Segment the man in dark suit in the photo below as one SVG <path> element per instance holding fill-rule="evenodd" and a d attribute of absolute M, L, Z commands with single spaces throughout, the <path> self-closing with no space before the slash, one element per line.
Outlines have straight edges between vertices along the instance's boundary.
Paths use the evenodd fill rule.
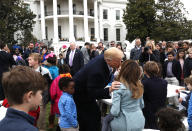
<path fill-rule="evenodd" d="M 3 100 L 5 98 L 4 95 L 1 80 L 2 82 L 2 77 L 3 73 L 9 70 L 9 68 L 13 67 L 11 66 L 16 64 L 15 63 L 15 62 L 12 56 L 10 56 L 12 55 L 6 52 L 6 48 L 8 48 L 7 45 L 4 44 L 0 42 L 0 100 Z"/>
<path fill-rule="evenodd" d="M 78 116 L 78 120 L 80 128 L 80 131 L 100 131 L 101 123 L 101 113 L 99 108 L 95 100 L 110 98 L 110 93 L 114 90 L 119 88 L 115 88 L 120 85 L 120 83 L 116 81 L 112 83 L 112 86 L 108 88 L 105 88 L 111 80 L 112 72 L 112 68 L 116 69 L 120 66 L 123 55 L 122 51 L 114 47 L 113 47 L 103 52 L 105 53 L 101 55 L 92 60 L 86 65 L 73 77 L 75 82 L 75 90 L 74 99 L 76 104 Z"/>
<path fill-rule="evenodd" d="M 31 53 L 39 53 L 36 49 L 35 51 L 34 45 L 31 41 L 28 46 L 28 47 L 27 51 L 26 49 L 23 55 L 23 58 L 28 66 L 29 62 L 28 64 L 28 58 Z"/>
<path fill-rule="evenodd" d="M 67 52 L 66 59 L 66 64 L 68 64 L 70 68 L 71 72 L 71 74 L 72 76 L 76 74 L 84 65 L 84 60 L 82 52 L 80 50 L 76 49 L 76 44 L 72 42 L 71 44 L 70 42 L 70 51 Z"/>

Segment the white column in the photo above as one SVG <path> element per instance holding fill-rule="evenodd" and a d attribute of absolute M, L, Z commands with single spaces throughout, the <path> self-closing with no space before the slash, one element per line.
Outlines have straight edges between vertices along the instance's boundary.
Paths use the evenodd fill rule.
<path fill-rule="evenodd" d="M 89 42 L 90 40 L 88 33 L 88 13 L 87 4 L 87 0 L 83 0 L 84 4 L 84 32 L 85 42 Z"/>
<path fill-rule="evenodd" d="M 68 3 L 69 1 L 69 7 L 68 5 L 69 11 L 69 42 L 74 42 L 75 41 L 74 32 L 74 27 L 73 14 L 73 0 L 69 0 Z"/>
<path fill-rule="evenodd" d="M 53 0 L 53 17 L 54 31 L 54 35 L 53 42 L 54 44 L 58 44 L 59 43 L 58 32 L 58 24 L 57 11 L 57 0 Z"/>
<path fill-rule="evenodd" d="M 45 15 L 44 4 L 44 0 L 40 0 L 40 4 L 41 14 L 41 32 L 42 40 L 46 39 L 45 30 Z"/>
<path fill-rule="evenodd" d="M 98 23 L 98 7 L 97 0 L 94 0 L 94 20 L 95 34 L 95 38 L 98 43 L 99 41 L 99 35 L 98 28 L 99 30 Z"/>
<path fill-rule="evenodd" d="M 99 26 L 100 32 L 100 39 L 104 40 L 102 39 L 104 39 L 103 34 L 103 22 L 102 24 L 103 16 L 103 11 L 101 3 L 99 6 L 100 17 L 99 22 L 100 26 L 99 24 L 100 28 Z"/>

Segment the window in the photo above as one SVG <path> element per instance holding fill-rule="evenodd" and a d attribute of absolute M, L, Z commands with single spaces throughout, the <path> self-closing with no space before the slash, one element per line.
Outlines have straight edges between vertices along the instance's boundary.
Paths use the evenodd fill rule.
<path fill-rule="evenodd" d="M 48 6 L 44 6 L 45 12 L 45 16 L 48 16 L 47 7 Z"/>
<path fill-rule="evenodd" d="M 104 41 L 108 41 L 108 28 L 104 28 Z"/>
<path fill-rule="evenodd" d="M 120 41 L 120 29 L 116 29 L 116 41 Z"/>
<path fill-rule="evenodd" d="M 93 41 L 95 38 L 95 29 L 93 28 L 91 28 L 91 40 Z"/>
<path fill-rule="evenodd" d="M 120 20 L 120 10 L 116 10 L 116 20 Z"/>
<path fill-rule="evenodd" d="M 58 36 L 60 40 L 61 38 L 61 26 L 58 26 Z"/>
<path fill-rule="evenodd" d="M 73 4 L 73 14 L 76 14 L 76 4 Z"/>
<path fill-rule="evenodd" d="M 90 16 L 94 16 L 94 10 L 92 9 L 90 9 Z"/>
<path fill-rule="evenodd" d="M 103 19 L 108 19 L 108 11 L 109 10 L 105 9 L 103 11 Z"/>
<path fill-rule="evenodd" d="M 60 15 L 61 14 L 60 5 L 57 5 L 57 14 Z"/>
<path fill-rule="evenodd" d="M 46 26 L 45 28 L 46 38 L 48 41 L 48 27 Z"/>

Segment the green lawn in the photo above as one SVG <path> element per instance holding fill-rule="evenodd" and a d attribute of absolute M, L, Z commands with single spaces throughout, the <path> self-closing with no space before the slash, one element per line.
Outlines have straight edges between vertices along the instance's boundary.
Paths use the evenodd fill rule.
<path fill-rule="evenodd" d="M 53 129 L 49 129 L 48 126 L 49 124 L 48 119 L 50 111 L 51 104 L 49 103 L 51 102 L 48 103 L 46 109 L 47 107 L 46 114 L 46 119 L 47 131 L 56 131 L 56 128 L 58 119 L 56 117 L 55 121 L 55 125 Z"/>

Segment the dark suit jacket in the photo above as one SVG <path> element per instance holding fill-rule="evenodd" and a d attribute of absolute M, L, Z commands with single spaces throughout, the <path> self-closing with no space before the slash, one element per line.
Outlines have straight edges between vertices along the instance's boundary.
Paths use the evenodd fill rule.
<path fill-rule="evenodd" d="M 76 73 L 74 77 L 73 77 L 75 81 L 75 87 L 76 91 L 74 96 L 77 98 L 78 98 L 78 102 L 88 103 L 89 102 L 94 101 L 97 99 L 99 99 L 110 98 L 109 93 L 109 89 L 103 88 L 110 82 L 111 78 L 108 66 L 104 59 L 104 55 L 103 54 L 96 57 L 96 58 L 92 60 L 83 68 L 77 73 Z"/>
<path fill-rule="evenodd" d="M 60 58 L 58 61 L 58 66 L 62 65 L 61 60 Z M 65 63 L 65 59 L 63 59 L 64 64 L 63 62 L 64 65 Z"/>
<path fill-rule="evenodd" d="M 184 74 L 184 78 L 189 77 L 191 75 L 192 67 L 192 59 L 188 57 L 185 61 L 184 64 L 184 69 L 183 67 Z"/>
<path fill-rule="evenodd" d="M 25 59 L 26 60 L 29 56 L 31 53 L 40 53 L 36 50 L 34 49 L 32 50 L 28 49 L 24 52 L 23 59 Z"/>
<path fill-rule="evenodd" d="M 160 78 L 156 78 L 157 77 L 153 78 L 146 78 L 146 79 L 142 81 L 144 88 L 144 92 L 143 96 L 145 107 L 144 105 L 143 113 L 145 117 L 146 121 L 145 126 L 147 128 L 153 129 L 157 129 L 156 120 L 156 116 L 155 116 L 158 110 L 166 106 L 167 88 L 167 81 L 164 80 Z"/>
<path fill-rule="evenodd" d="M 78 72 L 75 74 L 73 78 L 75 82 L 75 91 L 74 98 L 76 105 L 77 109 L 77 113 L 80 129 L 80 130 L 85 131 L 98 131 L 101 125 L 101 113 L 99 108 L 96 102 L 96 99 L 101 99 L 110 98 L 109 92 L 109 88 L 105 88 L 108 84 L 110 82 L 111 78 L 110 72 L 106 62 L 105 62 L 103 53 L 92 60 L 87 64 Z M 88 125 L 86 124 L 89 123 Z"/>
<path fill-rule="evenodd" d="M 181 67 L 180 63 L 176 60 L 175 59 L 173 60 L 172 71 L 174 75 L 177 79 L 179 82 L 181 79 L 181 74 L 182 70 L 181 72 Z M 169 61 L 168 60 L 164 62 L 163 69 L 163 76 L 165 79 L 167 72 L 167 66 Z"/>
<path fill-rule="evenodd" d="M 80 70 L 84 65 L 84 60 L 82 52 L 80 50 L 76 49 L 73 60 L 73 66 L 71 68 L 71 74 L 72 76 Z M 69 59 L 70 51 L 68 51 L 66 57 L 65 61 L 67 65 L 68 64 L 69 66 Z"/>
<path fill-rule="evenodd" d="M 15 65 L 15 62 L 11 54 L 8 53 L 4 51 L 0 51 L 0 99 L 3 99 L 4 96 L 1 85 L 2 75 L 3 73 L 8 71 L 11 66 L 12 68 L 12 65 Z"/>

